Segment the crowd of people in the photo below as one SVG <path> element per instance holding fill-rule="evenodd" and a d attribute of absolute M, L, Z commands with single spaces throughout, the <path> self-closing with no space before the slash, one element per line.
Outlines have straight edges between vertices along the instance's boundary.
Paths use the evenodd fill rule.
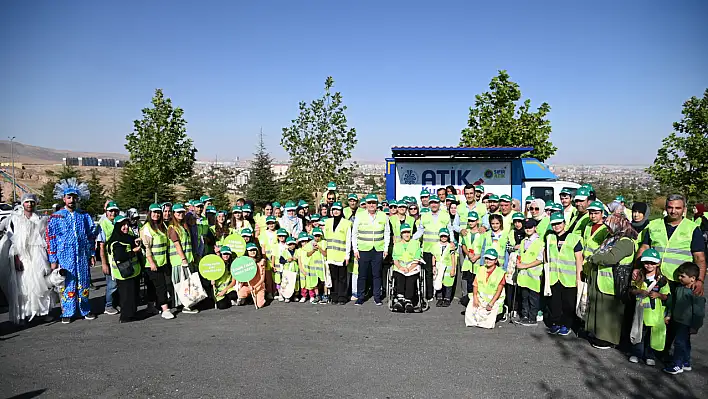
<path fill-rule="evenodd" d="M 0 226 L 4 234 L 0 247 L 3 290 L 10 304 L 10 319 L 18 324 L 49 313 L 58 295 L 62 323 L 70 323 L 74 318 L 95 319 L 88 297 L 92 286 L 90 267 L 99 259 L 106 282 L 104 314 L 117 315 L 121 322 L 134 322 L 141 299 L 147 302 L 146 311 L 171 320 L 178 313 L 190 315 L 209 308 L 225 309 L 251 303 L 258 308 L 276 303 L 345 304 L 363 305 L 370 297 L 378 307 L 386 301 L 390 311 L 407 313 L 451 306 L 458 291 L 466 325 L 492 329 L 497 322 L 508 321 L 524 326 L 535 326 L 542 320 L 549 334 L 567 336 L 574 332 L 600 350 L 618 346 L 627 350 L 630 362 L 656 365 L 656 353 L 664 353 L 665 371 L 674 375 L 691 369 L 690 337 L 701 327 L 705 308 L 704 289 L 708 227 L 704 204 L 695 204 L 692 221 L 686 217 L 687 201 L 680 194 L 667 197 L 664 217 L 649 221 L 649 204 L 635 202 L 630 209 L 621 196 L 606 204 L 598 200 L 591 185 L 560 192 L 560 203 L 527 196 L 523 204 L 507 195 L 486 194 L 484 186 L 466 185 L 459 200 L 453 186 L 383 202 L 375 195 L 340 197 L 336 185 L 330 182 L 320 204 L 310 206 L 305 200 L 257 204 L 242 198 L 230 209 L 215 209 L 209 195 L 182 203 L 163 202 L 150 205 L 143 224 L 136 210 L 121 212 L 119 204 L 109 200 L 98 222 L 80 209 L 80 201 L 89 195 L 86 185 L 70 178 L 57 184 L 54 195 L 63 201 L 63 207 L 47 218 L 36 214 L 37 197 L 31 194 L 22 195 L 21 204 Z M 208 294 L 197 302 L 181 303 L 178 288 L 198 273 L 201 260 L 216 254 L 226 265 L 220 278 L 210 279 L 200 276 L 197 284 Z M 255 277 L 239 282 L 229 266 L 242 256 L 252 258 L 256 266 Z"/>

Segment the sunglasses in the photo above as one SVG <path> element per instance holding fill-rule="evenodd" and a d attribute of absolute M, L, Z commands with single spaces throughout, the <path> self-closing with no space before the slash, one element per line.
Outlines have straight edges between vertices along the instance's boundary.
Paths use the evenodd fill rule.
<path fill-rule="evenodd" d="M 536 210 L 537 211 L 541 209 L 537 207 L 531 207 L 528 209 L 532 210 Z"/>

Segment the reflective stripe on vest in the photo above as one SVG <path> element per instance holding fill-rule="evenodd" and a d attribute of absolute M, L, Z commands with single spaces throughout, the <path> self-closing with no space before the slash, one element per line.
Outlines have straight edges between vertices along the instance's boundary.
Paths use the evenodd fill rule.
<path fill-rule="evenodd" d="M 615 295 L 614 284 L 614 279 L 612 269 L 612 265 L 608 266 L 602 266 L 598 265 L 598 273 L 597 284 L 598 290 L 604 294 L 609 295 Z M 619 265 L 632 265 L 634 261 L 634 249 L 631 254 L 622 259 L 619 263 Z M 620 239 L 620 241 L 625 240 L 630 240 L 632 243 L 632 248 L 635 248 L 633 240 L 625 237 Z"/>
<path fill-rule="evenodd" d="M 124 244 L 116 241 L 111 244 L 111 253 L 109 257 L 109 262 L 111 270 L 111 275 L 113 279 L 120 280 L 124 280 L 132 278 L 140 274 L 141 269 L 139 261 L 137 256 L 132 256 L 128 261 L 133 268 L 134 272 L 130 276 L 126 277 L 122 277 L 118 268 L 117 263 L 114 258 L 113 252 L 115 245 L 124 245 L 128 253 L 132 252 L 130 244 Z"/>
<path fill-rule="evenodd" d="M 490 303 L 496 293 L 500 283 L 505 276 L 504 270 L 497 266 L 488 278 L 488 273 L 486 269 L 481 270 L 477 280 L 478 295 L 481 301 L 486 304 Z M 503 313 L 503 304 L 506 296 L 504 288 L 502 289 L 499 297 L 496 302 L 500 304 L 499 309 L 499 313 Z"/>
<path fill-rule="evenodd" d="M 191 240 L 186 230 L 182 226 L 172 227 L 176 229 L 180 239 L 180 243 L 186 259 L 189 264 L 193 263 L 194 258 L 193 257 Z M 182 258 L 178 254 L 174 242 L 170 239 L 169 246 L 169 252 L 170 262 L 173 267 L 181 266 L 182 262 Z"/>
<path fill-rule="evenodd" d="M 557 235 L 551 233 L 547 237 L 547 248 L 549 267 L 549 282 L 551 286 L 560 281 L 563 286 L 569 288 L 576 287 L 576 273 L 575 250 L 576 245 L 580 242 L 581 238 L 579 234 L 569 233 L 559 251 L 557 244 Z"/>
<path fill-rule="evenodd" d="M 651 241 L 651 246 L 662 255 L 662 274 L 672 281 L 676 281 L 674 274 L 676 270 L 682 263 L 693 261 L 693 256 L 691 252 L 691 244 L 693 232 L 697 226 L 696 224 L 686 218 L 684 218 L 674 231 L 670 239 L 668 237 L 665 224 L 664 219 L 657 219 L 650 222 L 647 227 Z"/>
<path fill-rule="evenodd" d="M 437 212 L 437 219 L 434 221 L 431 211 L 422 215 L 420 221 L 424 229 L 423 236 L 423 251 L 429 253 L 433 253 L 436 245 L 439 241 L 439 230 L 444 227 L 447 227 L 450 222 L 449 214 L 441 212 Z"/>
<path fill-rule="evenodd" d="M 327 261 L 331 263 L 341 264 L 344 262 L 346 255 L 346 236 L 351 227 L 352 223 L 348 220 L 342 218 L 337 226 L 336 231 L 334 228 L 334 218 L 330 218 L 325 221 L 325 225 L 324 234 L 327 241 Z"/>
<path fill-rule="evenodd" d="M 154 261 L 158 268 L 167 264 L 167 252 L 169 244 L 169 240 L 166 234 L 158 230 L 158 231 L 153 230 L 150 223 L 146 223 L 143 227 L 152 238 L 152 243 L 151 250 Z"/>
<path fill-rule="evenodd" d="M 384 251 L 385 236 L 384 236 L 386 223 L 388 223 L 388 218 L 382 211 L 377 211 L 373 223 L 368 213 L 359 220 L 357 238 L 358 251 L 368 251 L 373 249 L 379 252 Z"/>
<path fill-rule="evenodd" d="M 403 222 L 401 222 L 398 216 L 394 216 L 390 217 L 390 221 L 392 232 L 394 237 L 399 238 L 400 238 L 400 227 L 402 223 L 406 223 L 410 225 L 412 227 L 414 222 L 412 217 L 408 215 L 406 215 Z"/>
<path fill-rule="evenodd" d="M 539 264 L 538 266 L 519 270 L 517 278 L 517 282 L 519 286 L 528 288 L 536 292 L 540 292 L 540 282 L 543 269 L 543 265 Z M 531 263 L 537 260 L 539 254 L 543 249 L 544 244 L 543 240 L 539 237 L 529 245 L 528 251 L 524 249 L 527 238 L 522 241 L 519 248 L 521 260 L 522 263 L 527 264 Z"/>
<path fill-rule="evenodd" d="M 609 233 L 606 226 L 603 224 L 596 230 L 594 234 L 592 232 L 592 225 L 588 224 L 590 225 L 586 226 L 583 235 L 583 243 L 584 247 L 583 254 L 585 259 L 589 258 L 592 255 L 596 252 Z"/>

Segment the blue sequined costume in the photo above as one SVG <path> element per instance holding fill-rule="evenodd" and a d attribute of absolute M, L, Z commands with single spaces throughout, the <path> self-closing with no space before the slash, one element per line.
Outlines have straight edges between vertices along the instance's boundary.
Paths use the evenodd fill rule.
<path fill-rule="evenodd" d="M 51 215 L 47 228 L 47 239 L 50 263 L 58 263 L 59 267 L 68 271 L 65 282 L 65 288 L 61 295 L 62 317 L 73 317 L 78 310 L 81 316 L 85 316 L 90 313 L 89 292 L 91 278 L 90 273 L 90 260 L 92 256 L 97 230 L 93 221 L 89 214 L 81 210 L 71 212 L 65 208 Z"/>

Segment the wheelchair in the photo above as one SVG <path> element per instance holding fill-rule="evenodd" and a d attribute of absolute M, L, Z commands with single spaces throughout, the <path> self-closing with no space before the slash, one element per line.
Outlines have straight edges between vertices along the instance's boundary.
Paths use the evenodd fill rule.
<path fill-rule="evenodd" d="M 421 265 L 420 272 L 417 277 L 418 281 L 416 285 L 417 290 L 416 295 L 418 301 L 418 305 L 414 307 L 414 312 L 421 313 L 428 310 L 430 306 L 428 302 L 425 298 L 426 287 L 425 278 L 425 274 L 426 272 Z M 394 313 L 394 303 L 398 300 L 395 288 L 394 274 L 394 267 L 390 267 L 387 273 L 387 285 L 386 289 L 387 299 L 387 304 L 390 311 Z"/>

